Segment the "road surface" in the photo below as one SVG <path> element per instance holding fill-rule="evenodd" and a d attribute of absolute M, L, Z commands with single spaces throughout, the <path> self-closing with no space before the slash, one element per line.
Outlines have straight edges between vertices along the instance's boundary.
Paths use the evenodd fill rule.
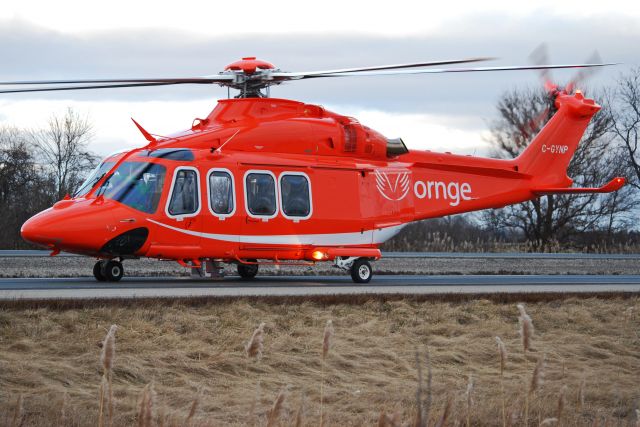
<path fill-rule="evenodd" d="M 409 295 L 458 293 L 469 294 L 504 293 L 579 293 L 634 292 L 640 294 L 640 275 L 449 275 L 445 276 L 423 275 L 377 275 L 368 285 L 356 285 L 346 276 L 263 276 L 249 282 L 231 276 L 222 280 L 179 278 L 144 278 L 126 277 L 119 283 L 98 282 L 91 278 L 12 278 L 0 279 L 0 300 L 23 299 L 48 299 L 52 298 L 75 299 L 116 298 L 227 296 L 301 296 L 367 294 L 405 294 Z"/>

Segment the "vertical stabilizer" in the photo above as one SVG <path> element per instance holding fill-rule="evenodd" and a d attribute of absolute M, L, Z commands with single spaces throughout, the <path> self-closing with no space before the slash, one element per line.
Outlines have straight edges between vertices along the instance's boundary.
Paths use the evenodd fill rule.
<path fill-rule="evenodd" d="M 565 186 L 570 185 L 572 181 L 567 177 L 567 168 L 592 117 L 601 108 L 593 100 L 585 98 L 580 91 L 573 95 L 560 94 L 556 99 L 557 112 L 515 161 L 520 172 L 531 175 L 534 182 L 539 185 Z"/>

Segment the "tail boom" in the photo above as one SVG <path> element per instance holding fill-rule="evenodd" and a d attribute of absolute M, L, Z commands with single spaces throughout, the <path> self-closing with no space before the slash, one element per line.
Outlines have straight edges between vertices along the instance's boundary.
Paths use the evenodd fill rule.
<path fill-rule="evenodd" d="M 389 171 L 390 174 L 408 174 L 411 182 L 410 190 L 395 198 L 397 205 L 390 210 L 399 213 L 410 221 L 425 219 L 490 208 L 499 208 L 550 194 L 606 193 L 618 190 L 625 184 L 625 178 L 617 177 L 602 187 L 592 188 L 570 188 L 573 182 L 567 175 L 567 168 L 592 117 L 601 107 L 578 92 L 573 95 L 561 94 L 556 97 L 557 112 L 518 158 L 510 160 L 491 159 L 440 153 L 411 151 L 402 157 L 404 164 L 395 166 L 399 172 Z"/>

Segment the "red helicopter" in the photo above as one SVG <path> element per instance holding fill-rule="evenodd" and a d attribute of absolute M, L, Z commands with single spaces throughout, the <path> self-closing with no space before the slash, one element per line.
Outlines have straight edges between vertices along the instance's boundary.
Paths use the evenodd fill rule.
<path fill-rule="evenodd" d="M 382 257 L 378 246 L 395 235 L 409 222 L 523 202 L 547 194 L 610 192 L 619 189 L 626 181 L 618 176 L 601 188 L 573 188 L 566 169 L 589 122 L 601 107 L 572 88 L 547 85 L 557 111 L 519 158 L 503 160 L 407 149 L 401 139 L 390 139 L 353 119 L 307 103 L 269 97 L 270 86 L 297 80 L 374 75 L 449 73 L 560 68 L 585 68 L 609 65 L 600 63 L 467 68 L 431 68 L 427 67 L 476 62 L 488 58 L 477 58 L 310 72 L 284 72 L 267 62 L 249 56 L 227 66 L 223 72 L 209 76 L 189 78 L 69 80 L 0 82 L 21 87 L 0 91 L 6 93 L 192 84 L 216 84 L 240 91 L 236 98 L 220 100 L 207 118 L 195 119 L 190 129 L 168 137 L 153 136 L 134 121 L 147 141 L 146 146 L 106 157 L 74 194 L 26 221 L 20 231 L 24 240 L 50 248 L 53 255 L 65 251 L 99 258 L 92 272 L 98 281 L 119 281 L 124 275 L 122 260 L 146 257 L 176 261 L 204 276 L 220 276 L 223 263 L 234 263 L 241 278 L 255 278 L 260 264 L 309 264 L 328 261 L 349 272 L 354 282 L 365 283 L 372 279 L 371 261 Z"/>

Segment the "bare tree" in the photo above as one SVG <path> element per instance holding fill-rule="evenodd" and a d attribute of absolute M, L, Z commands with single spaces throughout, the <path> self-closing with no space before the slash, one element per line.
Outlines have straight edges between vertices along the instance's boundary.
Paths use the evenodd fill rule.
<path fill-rule="evenodd" d="M 68 108 L 64 116 L 53 115 L 49 121 L 48 128 L 31 132 L 31 137 L 45 166 L 54 179 L 57 199 L 61 199 L 67 194 L 72 194 L 76 188 L 80 185 L 85 174 L 93 168 L 97 162 L 97 157 L 88 150 L 88 144 L 92 137 L 92 126 L 87 117 L 82 117 L 71 108 Z"/>
<path fill-rule="evenodd" d="M 0 221 L 0 247 L 7 248 L 15 248 L 26 247 L 25 243 L 21 238 L 19 232 L 22 223 L 35 213 L 46 208 L 52 204 L 53 182 L 43 175 L 35 161 L 32 147 L 29 143 L 29 136 L 27 132 L 11 127 L 0 128 L 0 212 L 2 212 L 2 221 Z"/>
<path fill-rule="evenodd" d="M 638 150 L 639 146 L 640 124 L 640 68 L 635 68 L 628 73 L 623 75 L 618 79 L 617 86 L 610 92 L 607 100 L 612 107 L 610 111 L 610 119 L 612 123 L 611 130 L 617 140 L 621 142 L 625 153 L 624 160 L 627 164 L 632 174 L 629 181 L 636 189 L 640 189 L 640 153 Z"/>
<path fill-rule="evenodd" d="M 630 211 L 639 204 L 630 187 L 626 187 L 615 194 L 556 195 L 544 196 L 531 201 L 495 210 L 485 211 L 483 218 L 490 227 L 519 230 L 535 249 L 544 251 L 553 240 L 563 241 L 580 232 L 606 229 L 609 235 L 627 224 Z M 497 158 L 513 158 L 520 154 L 555 112 L 552 99 L 542 90 L 514 90 L 503 95 L 498 104 L 499 118 L 492 124 L 490 141 L 493 145 Z M 628 171 L 625 163 L 621 161 L 621 151 L 608 134 L 612 124 L 611 115 L 604 105 L 603 110 L 593 118 L 568 168 L 568 174 L 578 186 L 590 187 L 599 186 L 618 175 L 625 176 Z"/>

